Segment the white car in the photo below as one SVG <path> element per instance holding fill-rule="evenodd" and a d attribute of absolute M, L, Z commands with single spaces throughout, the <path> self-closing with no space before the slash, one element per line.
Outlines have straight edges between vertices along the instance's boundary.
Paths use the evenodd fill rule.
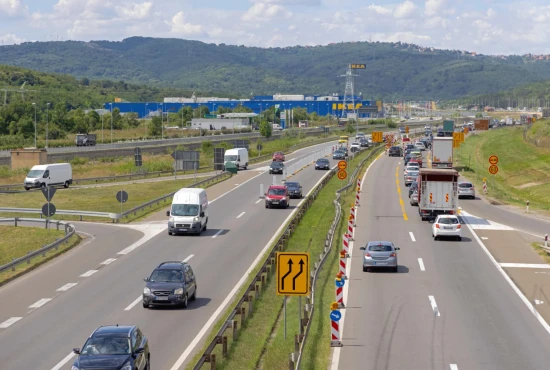
<path fill-rule="evenodd" d="M 424 144 L 421 142 L 419 141 L 415 143 L 415 147 L 417 150 L 424 151 L 426 148 Z"/>
<path fill-rule="evenodd" d="M 455 238 L 460 241 L 461 239 L 461 225 L 459 220 L 457 216 L 453 215 L 438 215 L 433 223 L 432 228 L 432 235 L 435 241 L 442 237 L 446 237 Z"/>
<path fill-rule="evenodd" d="M 358 142 L 353 142 L 350 147 L 350 149 L 353 148 L 357 148 L 359 151 L 361 147 L 360 148 L 360 143 Z"/>
<path fill-rule="evenodd" d="M 419 171 L 419 166 L 409 165 L 405 168 L 404 173 L 404 177 L 406 177 L 409 172 L 415 172 Z M 415 164 L 418 164 L 414 162 L 412 162 Z"/>

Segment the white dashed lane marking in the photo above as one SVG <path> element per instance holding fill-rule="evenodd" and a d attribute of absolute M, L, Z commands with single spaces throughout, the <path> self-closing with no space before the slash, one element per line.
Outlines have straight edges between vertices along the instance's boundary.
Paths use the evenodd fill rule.
<path fill-rule="evenodd" d="M 56 291 L 60 292 L 64 292 L 77 285 L 77 283 L 68 283 L 58 289 Z"/>
<path fill-rule="evenodd" d="M 81 277 L 89 277 L 96 273 L 97 272 L 99 271 L 97 270 L 90 270 L 86 272 L 83 274 L 79 276 Z"/>
<path fill-rule="evenodd" d="M 0 329 L 4 329 L 7 328 L 12 325 L 18 321 L 22 319 L 22 317 L 12 317 L 1 323 L 0 324 Z"/>

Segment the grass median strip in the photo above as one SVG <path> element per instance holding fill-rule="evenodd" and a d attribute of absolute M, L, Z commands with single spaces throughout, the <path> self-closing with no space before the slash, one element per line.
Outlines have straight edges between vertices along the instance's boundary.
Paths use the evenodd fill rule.
<path fill-rule="evenodd" d="M 15 259 L 22 257 L 51 243 L 65 235 L 63 231 L 54 229 L 50 230 L 38 227 L 33 227 L 30 233 L 30 227 L 17 226 L 19 227 L 0 225 L 0 262 L 0 266 L 8 263 Z M 16 277 L 37 267 L 47 261 L 65 252 L 78 244 L 81 239 L 78 235 L 75 235 L 68 240 L 68 243 L 63 243 L 57 250 L 54 248 L 42 255 L 37 256 L 31 259 L 30 263 L 23 262 L 16 266 L 14 272 L 10 269 L 0 273 L 0 286 L 10 281 Z"/>
<path fill-rule="evenodd" d="M 221 357 L 219 348 L 216 349 L 218 369 L 288 369 L 288 356 L 294 347 L 294 335 L 299 331 L 298 298 L 287 298 L 287 338 L 284 340 L 282 316 L 283 297 L 275 294 L 275 280 L 269 279 L 265 288 L 266 292 L 255 301 L 253 314 L 248 318 L 239 332 L 237 341 L 233 342 L 228 337 L 228 358 Z M 317 261 L 323 248 L 326 233 L 334 217 L 333 201 L 337 190 L 341 187 L 342 181 L 334 177 L 321 191 L 290 238 L 286 251 L 310 252 L 311 261 Z M 370 151 L 362 153 L 349 164 L 350 174 L 353 169 Z M 193 362 L 189 364 L 188 368 L 192 368 L 199 355 L 197 355 Z M 220 328 L 220 322 L 214 333 Z M 224 318 L 230 313 L 229 309 Z M 210 344 L 211 339 L 205 343 Z"/>

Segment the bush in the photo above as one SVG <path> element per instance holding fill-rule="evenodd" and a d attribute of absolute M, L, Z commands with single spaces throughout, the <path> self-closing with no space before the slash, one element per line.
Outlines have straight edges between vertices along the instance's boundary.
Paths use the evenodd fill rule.
<path fill-rule="evenodd" d="M 74 157 L 70 162 L 72 166 L 83 165 L 85 165 L 88 161 L 88 159 L 87 158 L 79 157 Z"/>
<path fill-rule="evenodd" d="M 387 124 L 388 128 L 392 128 L 392 129 L 397 127 L 397 124 L 396 123 L 392 121 L 393 122 L 388 122 Z"/>
<path fill-rule="evenodd" d="M 204 154 L 210 154 L 210 152 L 212 152 L 213 147 L 213 143 L 210 141 L 203 141 L 201 145 L 201 152 Z"/>

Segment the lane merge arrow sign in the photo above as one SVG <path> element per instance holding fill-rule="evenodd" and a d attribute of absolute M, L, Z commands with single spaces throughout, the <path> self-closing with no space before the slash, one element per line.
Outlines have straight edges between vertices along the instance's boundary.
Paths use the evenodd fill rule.
<path fill-rule="evenodd" d="M 277 252 L 276 256 L 277 276 L 277 295 L 294 296 L 304 296 L 309 294 L 310 288 L 310 276 L 309 253 L 293 252 Z"/>

